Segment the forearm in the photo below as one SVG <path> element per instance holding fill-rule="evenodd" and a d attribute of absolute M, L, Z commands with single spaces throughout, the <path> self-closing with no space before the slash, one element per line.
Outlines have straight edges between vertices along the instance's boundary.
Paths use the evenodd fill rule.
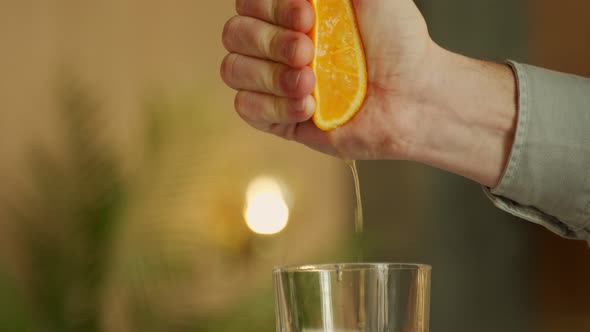
<path fill-rule="evenodd" d="M 430 70 L 431 74 L 419 104 L 419 109 L 426 114 L 423 118 L 428 120 L 423 125 L 430 127 L 414 146 L 412 159 L 465 177 L 492 188 L 498 183 L 508 160 L 516 129 L 517 107 L 517 89 L 514 74 L 508 66 L 471 59 L 435 47 Z"/>

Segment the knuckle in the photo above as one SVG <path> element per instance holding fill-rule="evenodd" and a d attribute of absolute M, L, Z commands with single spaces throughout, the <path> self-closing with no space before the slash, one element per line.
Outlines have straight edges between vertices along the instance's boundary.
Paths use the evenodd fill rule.
<path fill-rule="evenodd" d="M 274 14 L 277 22 L 282 25 L 289 28 L 296 28 L 300 19 L 301 15 L 301 5 L 302 1 L 298 0 L 284 0 L 282 1 L 278 1 L 274 11 Z"/>
<path fill-rule="evenodd" d="M 223 61 L 221 67 L 221 76 L 223 80 L 227 85 L 231 86 L 232 84 L 233 79 L 235 70 L 235 65 L 238 59 L 238 55 L 236 54 L 231 53 L 226 56 Z"/>
<path fill-rule="evenodd" d="M 268 122 L 261 118 L 260 112 L 256 109 L 254 100 L 252 99 L 257 98 L 252 93 L 245 91 L 239 91 L 234 100 L 235 110 L 239 117 L 250 126 L 258 130 L 267 131 L 272 124 Z"/>
<path fill-rule="evenodd" d="M 288 45 L 286 47 L 285 54 L 289 63 L 295 66 L 301 66 L 307 64 L 303 50 L 304 50 L 304 38 L 302 38 L 302 34 L 298 33 L 292 33 L 289 39 Z"/>
<path fill-rule="evenodd" d="M 249 5 L 249 4 L 251 0 L 236 0 L 235 5 L 236 12 L 239 14 L 244 14 L 248 13 Z"/>
<path fill-rule="evenodd" d="M 277 94 L 280 92 L 281 86 L 281 78 L 283 74 L 284 70 L 282 66 L 277 64 L 273 64 L 271 68 L 271 76 L 269 80 L 267 82 L 265 88 L 271 93 Z"/>
<path fill-rule="evenodd" d="M 295 27 L 298 13 L 298 7 L 295 3 L 294 1 L 286 1 L 283 5 L 281 10 L 280 13 L 277 13 L 277 16 L 279 19 L 283 24 L 292 28 Z"/>
<path fill-rule="evenodd" d="M 281 9 L 280 1 L 273 0 L 272 2 L 271 0 L 271 5 L 269 9 L 270 11 L 270 16 L 274 22 L 274 23 L 278 23 L 279 21 Z"/>
<path fill-rule="evenodd" d="M 247 111 L 247 102 L 249 97 L 248 96 L 247 92 L 241 91 L 236 94 L 234 101 L 234 108 L 236 112 L 244 121 L 248 122 L 252 122 L 252 120 Z"/>
<path fill-rule="evenodd" d="M 271 122 L 276 123 L 280 123 L 281 121 L 283 109 L 283 104 L 284 106 L 283 100 L 280 99 L 282 98 L 274 97 L 273 98 L 273 106 L 271 110 L 269 115 Z"/>
<path fill-rule="evenodd" d="M 239 27 L 241 23 L 240 16 L 234 16 L 225 23 L 223 30 L 222 37 L 222 41 L 225 48 L 229 51 L 231 51 L 236 35 L 239 31 Z"/>
<path fill-rule="evenodd" d="M 276 29 L 270 29 L 268 35 L 263 37 L 263 40 L 259 41 L 262 43 L 261 47 L 267 56 L 277 58 L 277 53 L 280 53 L 281 45 L 281 34 L 280 30 Z"/>
<path fill-rule="evenodd" d="M 313 60 L 314 54 L 314 47 L 313 42 L 310 37 L 304 34 L 299 34 L 298 45 L 299 45 L 298 50 L 296 54 L 299 65 L 307 65 Z"/>
<path fill-rule="evenodd" d="M 291 31 L 283 31 L 279 30 L 270 37 L 269 50 L 275 59 L 283 61 L 287 64 L 294 67 L 301 67 L 310 63 L 313 58 L 313 44 L 308 36 L 302 33 Z"/>
<path fill-rule="evenodd" d="M 245 100 L 246 96 L 244 92 L 242 90 L 235 95 L 234 103 L 234 107 L 238 114 L 244 113 L 243 112 L 245 105 Z"/>
<path fill-rule="evenodd" d="M 306 3 L 305 1 L 292 0 L 288 1 L 285 1 L 282 6 L 283 9 L 281 10 L 279 19 L 281 20 L 282 24 L 290 28 L 295 29 L 300 29 L 303 21 L 304 15 L 304 11 Z"/>

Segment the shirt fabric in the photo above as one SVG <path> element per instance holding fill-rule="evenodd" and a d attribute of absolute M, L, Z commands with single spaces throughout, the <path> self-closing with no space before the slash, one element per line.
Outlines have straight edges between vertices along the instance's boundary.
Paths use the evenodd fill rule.
<path fill-rule="evenodd" d="M 494 189 L 484 188 L 485 193 L 497 207 L 521 218 L 543 226 L 562 237 L 584 240 L 590 245 L 590 79 L 548 70 L 514 62 L 508 62 L 516 74 L 518 86 L 518 120 L 515 139 L 507 165 L 500 183 Z"/>

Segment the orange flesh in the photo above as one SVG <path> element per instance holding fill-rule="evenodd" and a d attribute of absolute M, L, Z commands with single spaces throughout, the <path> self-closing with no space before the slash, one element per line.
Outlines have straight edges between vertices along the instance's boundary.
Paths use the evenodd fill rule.
<path fill-rule="evenodd" d="M 312 68 L 316 75 L 316 85 L 313 93 L 317 104 L 313 120 L 317 127 L 327 131 L 346 124 L 359 110 L 362 105 L 366 95 L 367 83 L 367 71 L 364 50 L 351 0 L 312 0 L 311 2 L 315 10 L 316 20 L 311 36 L 315 46 L 315 55 L 312 64 Z"/>

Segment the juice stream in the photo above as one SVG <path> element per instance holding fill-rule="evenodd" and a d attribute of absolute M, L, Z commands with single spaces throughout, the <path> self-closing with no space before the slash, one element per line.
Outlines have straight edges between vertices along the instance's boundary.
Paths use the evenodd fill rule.
<path fill-rule="evenodd" d="M 355 189 L 356 204 L 355 211 L 355 255 L 356 262 L 363 262 L 363 240 L 362 238 L 364 229 L 363 220 L 363 212 L 359 176 L 355 159 L 350 161 L 346 161 L 347 165 L 350 167 L 353 177 Z M 359 324 L 358 328 L 362 331 L 365 327 L 366 311 L 364 297 L 365 299 L 365 278 L 364 274 L 361 274 L 358 281 L 359 285 L 358 290 L 359 292 L 358 297 L 359 301 L 358 306 L 358 310 Z"/>

